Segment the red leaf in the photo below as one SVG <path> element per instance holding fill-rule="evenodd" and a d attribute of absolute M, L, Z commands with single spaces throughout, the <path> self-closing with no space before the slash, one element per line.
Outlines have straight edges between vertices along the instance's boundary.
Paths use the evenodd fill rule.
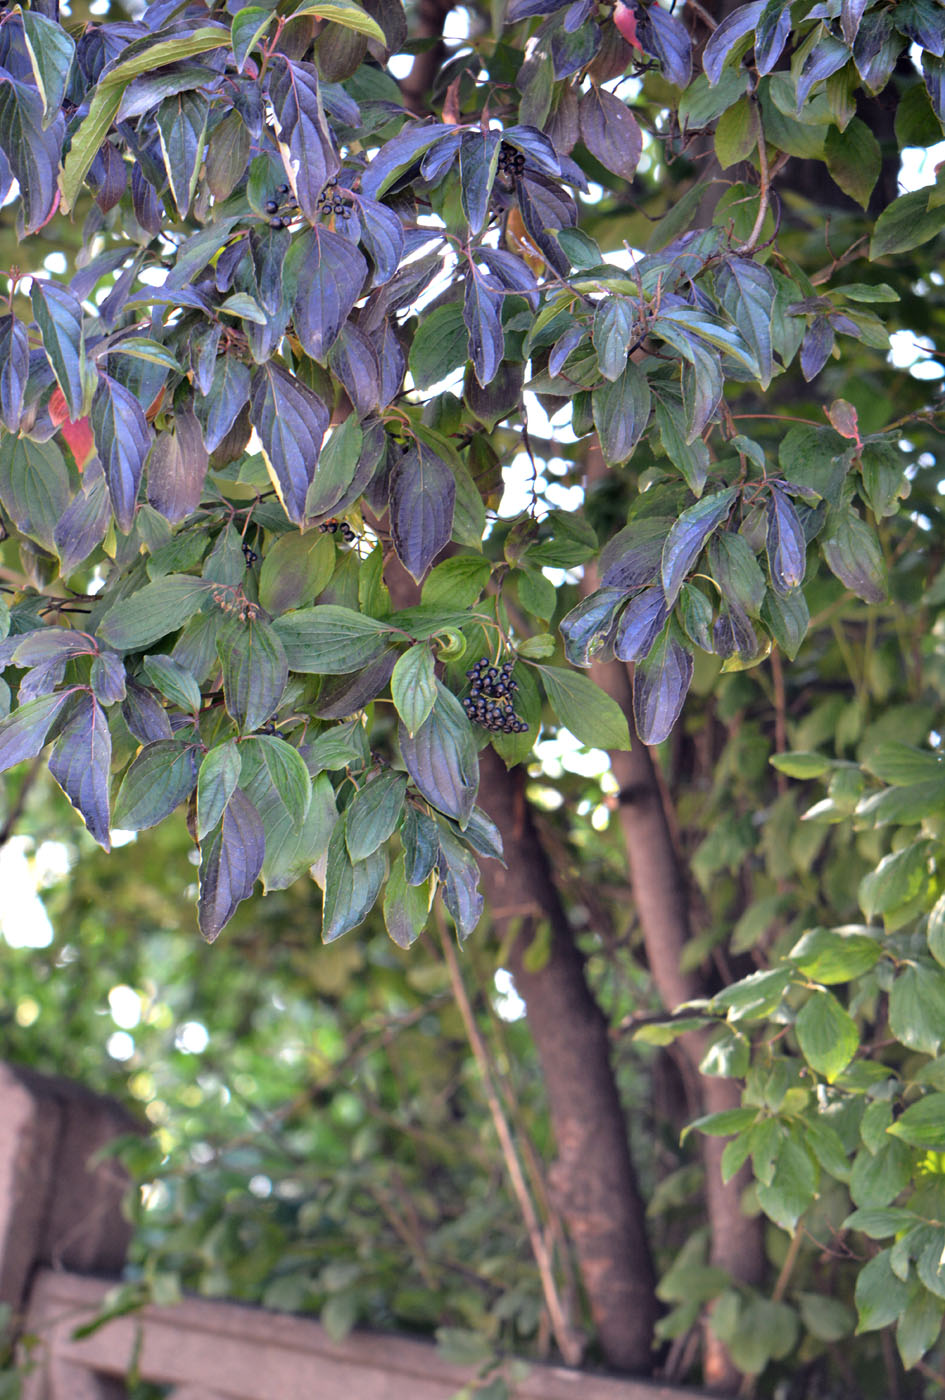
<path fill-rule="evenodd" d="M 94 452 L 94 441 L 88 417 L 73 421 L 69 418 L 67 405 L 61 390 L 57 387 L 52 393 L 49 403 L 49 412 L 53 423 L 60 427 L 62 435 L 70 449 L 80 472 Z"/>
<path fill-rule="evenodd" d="M 624 39 L 633 47 L 642 52 L 642 47 L 637 36 L 637 23 L 635 11 L 622 0 L 618 0 L 613 16 L 614 22 Z"/>

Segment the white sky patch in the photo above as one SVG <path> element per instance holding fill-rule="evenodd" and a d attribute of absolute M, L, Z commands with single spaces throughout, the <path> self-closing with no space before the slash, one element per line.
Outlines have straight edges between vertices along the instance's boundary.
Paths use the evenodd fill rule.
<path fill-rule="evenodd" d="M 141 995 L 128 985 L 120 984 L 111 988 L 108 994 L 108 999 L 111 1016 L 116 1025 L 125 1030 L 132 1030 L 139 1024 L 141 1017 Z"/>
<path fill-rule="evenodd" d="M 470 29 L 470 15 L 468 10 L 462 6 L 448 12 L 443 29 L 443 38 L 448 41 L 464 41 L 469 37 Z"/>
<path fill-rule="evenodd" d="M 408 76 L 412 68 L 414 60 L 412 56 L 407 54 L 398 54 L 392 56 L 388 61 L 387 68 L 393 78 L 397 81 L 401 81 Z"/>
<path fill-rule="evenodd" d="M 0 850 L 0 887 L 3 891 L 3 899 L 0 908 L 0 934 L 10 947 L 45 948 L 53 942 L 54 931 L 38 891 L 38 874 L 34 863 L 29 856 L 32 846 L 31 838 L 14 836 Z"/>
<path fill-rule="evenodd" d="M 936 166 L 945 160 L 945 140 L 927 148 L 919 147 L 906 147 L 902 150 L 899 177 L 899 185 L 903 194 L 936 184 Z"/>
<path fill-rule="evenodd" d="M 111 1058 L 120 1061 L 126 1061 L 131 1059 L 135 1052 L 135 1043 L 133 1037 L 126 1031 L 120 1030 L 113 1033 L 109 1038 L 106 1044 L 107 1052 Z"/>
<path fill-rule="evenodd" d="M 494 987 L 493 1006 L 500 1019 L 507 1022 L 514 1022 L 524 1017 L 527 1007 L 515 988 L 511 973 L 506 968 L 499 968 L 494 975 Z"/>
<path fill-rule="evenodd" d="M 912 377 L 922 380 L 937 380 L 945 377 L 945 368 L 931 357 L 936 353 L 936 346 L 932 340 L 908 330 L 901 330 L 891 333 L 890 340 L 889 362 L 897 368 L 907 369 Z"/>
<path fill-rule="evenodd" d="M 187 1054 L 201 1054 L 208 1047 L 210 1036 L 208 1030 L 202 1023 L 195 1021 L 190 1021 L 180 1024 L 175 1037 L 175 1047 Z"/>

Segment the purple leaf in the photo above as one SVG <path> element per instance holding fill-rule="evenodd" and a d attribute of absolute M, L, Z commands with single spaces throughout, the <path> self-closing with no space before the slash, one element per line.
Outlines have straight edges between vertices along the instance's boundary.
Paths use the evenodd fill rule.
<path fill-rule="evenodd" d="M 455 128 L 443 124 L 411 125 L 406 126 L 380 149 L 362 177 L 361 192 L 369 198 L 376 200 L 428 150 L 445 137 L 456 137 Z"/>
<path fill-rule="evenodd" d="M 463 318 L 469 335 L 469 355 L 480 385 L 485 386 L 493 379 L 503 358 L 505 344 L 501 318 L 502 290 L 494 280 L 471 266 L 466 274 Z"/>
<path fill-rule="evenodd" d="M 662 588 L 656 586 L 645 589 L 630 600 L 620 620 L 614 642 L 614 654 L 620 660 L 626 662 L 636 662 L 647 656 L 665 624 L 667 615 L 666 600 Z"/>
<path fill-rule="evenodd" d="M 709 537 L 728 516 L 738 492 L 738 487 L 729 487 L 717 493 L 703 498 L 682 512 L 671 528 L 665 542 L 662 553 L 661 569 L 662 583 L 668 606 L 672 606 L 687 575 Z"/>
<path fill-rule="evenodd" d="M 766 510 L 767 521 L 766 540 L 766 549 L 772 583 L 777 592 L 784 594 L 789 593 L 803 581 L 806 563 L 806 541 L 796 510 L 787 496 L 771 484 Z"/>
<path fill-rule="evenodd" d="M 100 545 L 105 536 L 111 516 L 111 509 L 107 486 L 99 458 L 93 458 L 86 464 L 83 474 L 81 489 L 65 509 L 55 527 L 54 544 L 60 559 L 62 576 L 66 578 Z"/>
<path fill-rule="evenodd" d="M 72 804 L 80 813 L 91 835 L 106 851 L 110 850 L 109 825 L 109 783 L 112 744 L 105 711 L 95 698 L 87 693 L 82 693 L 73 712 L 67 721 L 54 745 L 49 762 L 49 770 Z"/>
<path fill-rule="evenodd" d="M 328 355 L 329 368 L 344 387 L 359 417 L 364 416 L 379 406 L 381 387 L 381 372 L 378 354 L 371 341 L 361 330 L 347 322 L 342 328 Z"/>
<path fill-rule="evenodd" d="M 91 636 L 74 629 L 50 626 L 37 628 L 20 640 L 13 653 L 13 664 L 25 668 L 44 664 L 50 661 L 92 653 L 97 650 L 97 644 Z"/>
<path fill-rule="evenodd" d="M 278 131 L 283 159 L 305 217 L 316 219 L 318 200 L 327 181 L 339 169 L 340 161 L 334 149 L 318 90 L 318 79 L 313 66 L 275 55 L 270 64 L 269 96 Z"/>
<path fill-rule="evenodd" d="M 208 453 L 214 452 L 226 436 L 250 394 L 251 373 L 247 365 L 230 355 L 222 355 L 217 360 L 213 370 L 212 383 L 205 397 L 196 397 L 194 404 L 194 411 L 201 428 L 204 444 Z"/>
<path fill-rule="evenodd" d="M 403 724 L 399 725 L 399 742 L 407 772 L 423 796 L 438 810 L 464 824 L 472 812 L 478 787 L 478 760 L 472 728 L 458 700 L 437 681 L 437 698 L 429 715 L 411 738 Z"/>
<path fill-rule="evenodd" d="M 801 346 L 800 357 L 800 366 L 805 379 L 808 383 L 818 374 L 830 356 L 835 342 L 835 331 L 829 320 L 823 316 L 817 316 L 810 323 Z"/>
<path fill-rule="evenodd" d="M 223 668 L 223 680 L 226 708 L 242 732 L 253 732 L 275 713 L 288 679 L 288 668 L 285 651 L 280 640 L 268 622 L 259 619 L 240 626 L 234 631 L 228 631 L 221 640 L 219 647 Z"/>
<path fill-rule="evenodd" d="M 586 147 L 605 168 L 627 180 L 632 180 L 642 153 L 642 134 L 635 117 L 621 100 L 608 91 L 592 86 L 582 97 L 579 104 L 581 135 Z"/>
<path fill-rule="evenodd" d="M 657 3 L 637 10 L 637 34 L 643 50 L 659 59 L 666 80 L 683 89 L 688 85 L 691 74 L 691 44 L 687 30 L 679 20 L 665 10 Z"/>
<path fill-rule="evenodd" d="M 106 375 L 102 375 L 92 403 L 91 424 L 97 450 L 102 464 L 115 517 L 120 530 L 126 534 L 132 529 L 136 499 L 144 464 L 151 446 L 152 433 L 140 403 L 124 385 Z"/>
<path fill-rule="evenodd" d="M 354 196 L 361 223 L 361 240 L 374 266 L 375 271 L 372 285 L 379 286 L 389 281 L 399 267 L 404 248 L 404 231 L 400 219 L 396 213 L 377 201 L 361 196 Z"/>
<path fill-rule="evenodd" d="M 173 524 L 179 523 L 194 511 L 199 503 L 207 471 L 208 452 L 202 438 L 200 426 L 192 408 L 176 413 L 173 429 L 157 436 L 148 459 L 147 495 L 149 503 Z"/>
<path fill-rule="evenodd" d="M 293 319 L 297 335 L 307 354 L 322 362 L 362 292 L 368 272 L 367 264 L 361 253 L 348 240 L 326 228 L 320 226 L 307 231 L 293 246 L 286 265 L 298 270 L 298 284 L 293 307 Z"/>
<path fill-rule="evenodd" d="M 693 676 L 693 659 L 691 654 L 674 635 L 671 624 L 652 648 L 648 656 L 635 665 L 633 684 L 633 705 L 636 730 L 642 742 L 649 745 L 659 744 L 669 735 L 679 716 Z"/>
<path fill-rule="evenodd" d="M 202 844 L 199 883 L 198 919 L 201 932 L 208 942 L 213 942 L 234 913 L 239 903 L 250 896 L 261 869 L 265 853 L 264 831 L 257 809 L 238 786 L 232 794 L 223 815 L 220 827 Z"/>
<path fill-rule="evenodd" d="M 10 315 L 0 318 L 0 421 L 9 432 L 14 433 L 19 429 L 29 368 L 29 348 L 26 329 L 16 317 Z"/>
<path fill-rule="evenodd" d="M 304 518 L 306 493 L 314 475 L 322 442 L 329 423 L 329 410 L 314 393 L 277 364 L 269 363 L 257 369 L 252 382 L 251 419 L 261 441 L 271 479 L 289 519 L 298 524 Z"/>
<path fill-rule="evenodd" d="M 122 715 L 129 730 L 141 743 L 148 744 L 173 737 L 171 725 L 163 706 L 155 699 L 151 691 L 129 680 L 126 684 L 126 693 L 122 705 Z"/>
<path fill-rule="evenodd" d="M 703 67 L 706 75 L 713 86 L 719 82 L 728 54 L 744 36 L 754 31 L 764 6 L 764 0 L 753 0 L 753 3 L 741 6 L 722 19 L 706 43 L 703 53 Z"/>
<path fill-rule="evenodd" d="M 0 721 L 0 773 L 25 760 L 35 757 L 44 746 L 48 732 L 63 706 L 73 693 L 69 690 L 39 697 L 19 706 L 8 716 Z"/>
<path fill-rule="evenodd" d="M 449 541 L 452 530 L 456 485 L 452 471 L 426 444 L 418 439 L 395 464 L 391 472 L 389 492 L 391 534 L 398 557 L 415 580 L 421 580 L 437 555 Z"/>

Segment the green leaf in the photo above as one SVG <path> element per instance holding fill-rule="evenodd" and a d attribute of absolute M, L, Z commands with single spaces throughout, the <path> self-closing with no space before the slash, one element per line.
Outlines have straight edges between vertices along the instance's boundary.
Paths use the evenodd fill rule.
<path fill-rule="evenodd" d="M 850 1062 L 859 1045 L 859 1036 L 855 1022 L 832 994 L 816 988 L 798 1015 L 795 1028 L 802 1053 L 810 1066 L 832 1083 Z"/>
<path fill-rule="evenodd" d="M 945 225 L 945 206 L 928 209 L 928 189 L 920 189 L 901 196 L 886 207 L 876 220 L 869 251 L 870 260 L 911 250 L 927 242 L 937 235 Z"/>
<path fill-rule="evenodd" d="M 322 938 L 325 943 L 332 942 L 362 922 L 371 910 L 383 883 L 387 867 L 383 853 L 378 850 L 364 860 L 352 863 L 348 854 L 345 837 L 345 820 L 341 819 L 336 825 L 329 842 L 325 876 L 322 928 Z"/>
<path fill-rule="evenodd" d="M 226 708 L 242 731 L 250 732 L 259 728 L 276 712 L 288 679 L 288 663 L 283 645 L 273 627 L 263 619 L 257 618 L 244 623 L 238 623 L 221 637 L 217 647 L 223 665 L 223 683 Z"/>
<path fill-rule="evenodd" d="M 248 57 L 260 39 L 270 26 L 275 16 L 273 9 L 257 6 L 249 6 L 239 10 L 234 16 L 231 28 L 233 54 L 237 64 L 237 70 L 241 73 Z"/>
<path fill-rule="evenodd" d="M 810 1334 L 823 1342 L 835 1342 L 851 1335 L 854 1328 L 855 1318 L 850 1308 L 841 1300 L 832 1298 L 823 1293 L 799 1292 L 794 1295 L 797 1300 L 803 1324 Z"/>
<path fill-rule="evenodd" d="M 492 568 L 490 561 L 482 557 L 462 555 L 445 560 L 430 571 L 423 585 L 422 604 L 447 608 L 459 608 L 472 607 L 478 600 L 491 574 Z"/>
<path fill-rule="evenodd" d="M 798 1220 L 813 1202 L 817 1187 L 819 1172 L 817 1164 L 800 1140 L 791 1134 L 786 1134 L 779 1145 L 770 1184 L 759 1183 L 756 1188 L 759 1202 L 766 1215 L 789 1233 L 793 1233 Z"/>
<path fill-rule="evenodd" d="M 35 9 L 22 10 L 17 6 L 22 19 L 25 41 L 38 91 L 43 101 L 44 113 L 43 127 L 47 129 L 62 105 L 75 55 L 75 42 L 62 25 L 54 22 Z"/>
<path fill-rule="evenodd" d="M 926 1148 L 939 1152 L 945 1151 L 945 1093 L 928 1094 L 911 1105 L 890 1125 L 888 1132 L 912 1146 Z"/>
<path fill-rule="evenodd" d="M 357 791 L 346 809 L 345 816 L 346 841 L 350 858 L 354 862 L 364 860 L 386 842 L 398 825 L 403 807 L 406 790 L 406 776 L 398 772 L 386 772 L 379 775 L 367 783 Z"/>
<path fill-rule="evenodd" d="M 4 433 L 0 442 L 0 502 L 18 530 L 36 541 L 51 552 L 56 552 L 55 537 L 57 527 L 69 503 L 70 493 L 68 472 L 62 455 L 54 442 L 42 443 Z"/>
<path fill-rule="evenodd" d="M 865 210 L 881 170 L 882 158 L 879 143 L 866 123 L 854 116 L 842 132 L 834 125 L 829 128 L 826 139 L 825 148 L 827 169 L 835 182 L 843 192 L 853 199 Z"/>
<path fill-rule="evenodd" d="M 893 1273 L 890 1261 L 890 1250 L 886 1249 L 870 1259 L 858 1274 L 855 1292 L 855 1298 L 858 1314 L 857 1333 L 880 1329 L 895 1321 L 908 1305 L 911 1289 Z"/>
<path fill-rule="evenodd" d="M 806 975 L 816 982 L 827 984 L 851 981 L 861 976 L 875 966 L 882 955 L 882 947 L 879 942 L 863 935 L 841 933 L 818 928 L 806 932 L 788 955 Z"/>
<path fill-rule="evenodd" d="M 942 895 L 929 913 L 926 934 L 930 952 L 940 966 L 945 967 L 945 895 Z"/>
<path fill-rule="evenodd" d="M 132 763 L 125 775 L 115 801 L 112 816 L 113 825 L 119 829 L 138 830 L 157 825 L 194 791 L 198 779 L 199 750 L 193 742 L 172 739 L 160 740 L 145 747 Z"/>
<path fill-rule="evenodd" d="M 584 744 L 609 750 L 630 748 L 630 736 L 626 717 L 617 703 L 588 678 L 577 672 L 562 668 L 539 665 L 537 669 L 549 701 L 560 723 Z"/>
<path fill-rule="evenodd" d="M 429 884 L 425 881 L 418 885 L 407 884 L 403 859 L 396 860 L 384 888 L 383 915 L 386 929 L 393 942 L 399 947 L 405 950 L 409 949 L 423 930 L 429 913 L 431 894 Z"/>
<path fill-rule="evenodd" d="M 831 771 L 834 766 L 833 760 L 814 752 L 792 751 L 774 755 L 769 758 L 769 763 L 780 772 L 797 779 L 810 779 L 819 777 Z"/>
<path fill-rule="evenodd" d="M 199 170 L 203 155 L 209 105 L 205 98 L 192 92 L 182 92 L 169 97 L 161 104 L 155 118 L 163 161 L 172 195 L 180 217 L 185 219 L 194 195 Z"/>
<path fill-rule="evenodd" d="M 227 804 L 239 781 L 241 769 L 241 757 L 239 748 L 232 738 L 210 750 L 201 763 L 197 783 L 197 809 L 196 828 L 197 840 L 202 841 L 221 819 Z"/>
<path fill-rule="evenodd" d="M 335 546 L 329 535 L 312 532 L 304 534 L 291 532 L 279 537 L 265 554 L 259 571 L 259 601 L 266 611 L 275 616 L 309 603 L 326 587 L 334 571 L 336 560 Z"/>
<path fill-rule="evenodd" d="M 373 39 L 386 48 L 387 44 L 386 36 L 376 21 L 354 0 L 312 0 L 293 11 L 293 17 L 310 14 L 317 18 L 335 23 Z"/>
<path fill-rule="evenodd" d="M 931 1055 L 937 1054 L 945 1034 L 945 972 L 937 968 L 913 965 L 905 968 L 896 979 L 889 995 L 889 1025 L 893 1035 L 903 1044 L 912 1049 Z"/>
<path fill-rule="evenodd" d="M 724 170 L 749 158 L 757 145 L 761 130 L 761 125 L 758 106 L 746 96 L 742 96 L 733 104 L 728 106 L 719 118 L 714 135 L 715 152 L 720 165 Z"/>
<path fill-rule="evenodd" d="M 289 667 L 294 672 L 315 674 L 342 674 L 358 670 L 383 653 L 392 631 L 386 624 L 349 609 L 331 604 L 324 604 L 290 612 L 276 618 L 272 625 L 285 650 Z"/>
<path fill-rule="evenodd" d="M 200 710 L 201 698 L 199 687 L 192 673 L 172 657 L 161 654 L 145 656 L 142 663 L 144 672 L 149 682 L 172 704 L 194 715 Z"/>
<path fill-rule="evenodd" d="M 651 406 L 651 395 L 648 380 L 642 369 L 629 359 L 622 371 L 614 381 L 592 391 L 593 417 L 604 459 L 611 466 L 620 465 L 629 459 L 648 425 Z"/>
<path fill-rule="evenodd" d="M 295 748 L 277 736 L 255 735 L 240 744 L 243 757 L 242 785 L 258 810 L 265 834 L 266 852 L 260 873 L 266 892 L 286 888 L 325 854 L 338 817 L 332 786 L 327 776 L 321 774 L 311 783 L 304 760 Z"/>
<path fill-rule="evenodd" d="M 752 1108 L 736 1108 L 723 1110 L 699 1117 L 688 1124 L 681 1135 L 681 1143 L 693 1131 L 699 1131 L 711 1136 L 727 1136 L 739 1133 L 754 1123 L 758 1115 L 757 1110 Z"/>
<path fill-rule="evenodd" d="M 667 606 L 672 606 L 685 579 L 709 537 L 727 517 L 738 492 L 737 487 L 729 487 L 717 493 L 704 497 L 682 512 L 671 528 L 663 546 L 661 565 L 661 575 Z"/>
<path fill-rule="evenodd" d="M 410 648 L 399 657 L 395 665 L 391 680 L 391 692 L 395 707 L 409 734 L 412 738 L 430 713 L 436 698 L 436 678 L 433 657 L 429 646 L 421 643 Z"/>
<path fill-rule="evenodd" d="M 927 842 L 917 842 L 884 857 L 877 868 L 861 880 L 858 893 L 859 902 L 868 920 L 878 914 L 887 914 L 908 903 L 920 893 L 928 879 L 929 848 Z"/>
<path fill-rule="evenodd" d="M 896 1334 L 897 1344 L 904 1366 L 908 1369 L 916 1365 L 939 1338 L 945 1314 L 945 1301 L 923 1290 L 915 1294 L 899 1318 Z"/>
<path fill-rule="evenodd" d="M 455 301 L 437 307 L 423 316 L 412 341 L 408 358 L 409 369 L 417 388 L 423 392 L 446 377 L 454 370 L 467 362 L 468 335 L 463 317 L 463 304 Z"/>
<path fill-rule="evenodd" d="M 210 581 L 184 574 L 166 575 L 147 584 L 129 597 L 118 599 L 105 614 L 98 626 L 97 633 L 100 639 L 121 652 L 141 651 L 169 633 L 178 629 L 202 607 L 214 585 Z"/>
<path fill-rule="evenodd" d="M 855 1229 L 873 1239 L 882 1239 L 896 1234 L 916 1224 L 918 1219 L 914 1212 L 902 1207 L 887 1207 L 885 1208 L 863 1208 L 855 1210 L 843 1222 L 842 1229 Z"/>
<path fill-rule="evenodd" d="M 59 180 L 62 197 L 61 206 L 64 213 L 73 209 L 89 169 L 106 136 L 117 113 L 125 87 L 134 78 L 154 71 L 165 65 L 222 47 L 227 41 L 227 31 L 204 26 L 178 38 L 144 42 L 134 55 L 124 58 L 103 72 L 93 93 L 87 114 L 72 136 L 69 152 L 65 158 Z"/>

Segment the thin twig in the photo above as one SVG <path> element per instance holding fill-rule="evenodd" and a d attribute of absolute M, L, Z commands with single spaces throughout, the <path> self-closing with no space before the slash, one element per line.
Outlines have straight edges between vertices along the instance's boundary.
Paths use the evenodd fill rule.
<path fill-rule="evenodd" d="M 480 1071 L 485 1096 L 499 1141 L 509 1178 L 520 1209 L 538 1270 L 548 1315 L 560 1353 L 568 1366 L 578 1366 L 582 1355 L 582 1346 L 566 1316 L 553 1274 L 552 1262 L 514 1143 L 510 1127 L 494 1085 L 489 1054 L 473 1014 L 454 947 L 440 917 L 438 917 L 438 931 L 450 980 L 469 1043 Z"/>
<path fill-rule="evenodd" d="M 787 752 L 786 711 L 786 695 L 783 669 L 779 647 L 773 645 L 770 656 L 774 696 L 775 748 L 777 754 Z M 787 775 L 778 770 L 776 777 L 776 785 L 779 795 L 783 795 L 787 790 Z"/>
<path fill-rule="evenodd" d="M 37 778 L 43 765 L 42 755 L 38 755 L 33 761 L 23 778 L 18 794 L 3 823 L 0 827 L 0 848 L 6 845 L 14 833 L 15 828 L 22 814 L 31 789 Z"/>
<path fill-rule="evenodd" d="M 759 162 L 760 182 L 760 198 L 759 207 L 753 228 L 747 242 L 738 249 L 739 253 L 749 253 L 754 250 L 760 238 L 764 222 L 768 211 L 770 199 L 770 179 L 765 139 L 763 127 L 760 127 L 757 146 Z"/>

